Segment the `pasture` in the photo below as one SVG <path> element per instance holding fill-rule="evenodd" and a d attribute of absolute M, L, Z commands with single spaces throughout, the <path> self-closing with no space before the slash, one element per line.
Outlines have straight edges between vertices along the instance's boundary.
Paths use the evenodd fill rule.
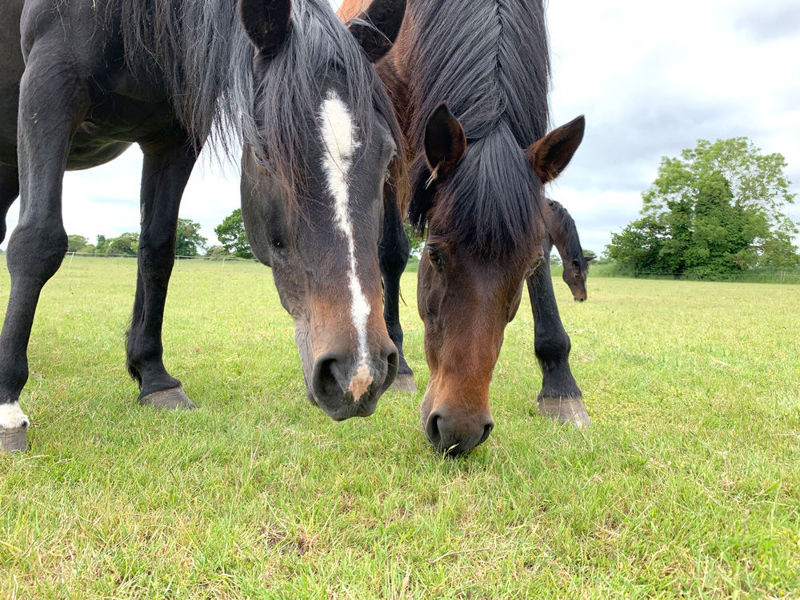
<path fill-rule="evenodd" d="M 253 263 L 178 262 L 172 279 L 164 326 L 165 362 L 200 408 L 192 412 L 159 413 L 136 405 L 137 389 L 125 372 L 124 333 L 130 316 L 137 269 L 133 259 L 68 258 L 43 291 L 30 346 L 31 375 L 21 402 L 33 423 L 28 454 L 0 455 L 0 598 L 548 598 L 796 597 L 800 588 L 800 286 L 589 278 L 589 303 L 575 304 L 560 279 L 555 284 L 564 323 L 573 341 L 572 365 L 594 423 L 585 431 L 555 425 L 535 414 L 540 375 L 533 351 L 532 321 L 527 295 L 507 335 L 491 387 L 496 428 L 488 441 L 463 459 L 444 459 L 433 453 L 418 423 L 421 392 L 415 397 L 387 392 L 373 417 L 335 423 L 306 401 L 291 319 L 280 306 L 269 270 Z M 403 278 L 405 351 L 421 391 L 427 381 L 422 325 L 415 308 L 415 273 Z M 0 257 L 0 306 L 5 310 L 9 286 L 4 260 Z"/>

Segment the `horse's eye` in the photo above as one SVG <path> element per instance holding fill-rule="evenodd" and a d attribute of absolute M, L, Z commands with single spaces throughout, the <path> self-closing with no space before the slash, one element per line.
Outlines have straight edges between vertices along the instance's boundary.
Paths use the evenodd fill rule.
<path fill-rule="evenodd" d="M 437 246 L 428 245 L 427 248 L 429 259 L 432 265 L 438 270 L 442 270 L 444 266 L 444 257 L 442 249 Z"/>
<path fill-rule="evenodd" d="M 273 248 L 278 249 L 282 249 L 284 246 L 283 242 L 278 238 L 273 238 L 272 240 L 272 244 Z"/>
<path fill-rule="evenodd" d="M 391 168 L 395 161 L 399 158 L 395 151 L 390 158 L 384 173 L 384 180 L 389 180 L 391 177 Z"/>

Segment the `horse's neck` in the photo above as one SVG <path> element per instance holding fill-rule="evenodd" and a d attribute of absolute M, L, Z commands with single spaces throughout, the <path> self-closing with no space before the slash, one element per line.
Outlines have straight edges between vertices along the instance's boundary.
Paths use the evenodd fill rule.
<path fill-rule="evenodd" d="M 548 244 L 550 248 L 556 247 L 563 262 L 568 261 L 572 259 L 569 252 L 567 244 L 566 234 L 560 221 L 557 217 L 554 211 L 547 200 L 545 200 L 542 207 L 542 213 L 545 220 L 546 229 L 548 236 Z"/>
<path fill-rule="evenodd" d="M 408 54 L 408 46 L 412 43 L 411 32 L 407 26 L 409 13 L 407 9 L 406 18 L 390 51 L 375 64 L 376 71 L 393 105 L 397 119 L 403 133 L 409 142 L 410 126 L 409 120 L 413 112 L 410 103 L 411 99 L 408 88 L 407 73 L 405 69 L 405 58 Z M 369 7 L 373 0 L 344 0 L 336 13 L 339 19 L 345 23 L 349 20 L 354 18 Z M 408 150 L 412 151 L 412 144 L 407 144 Z"/>

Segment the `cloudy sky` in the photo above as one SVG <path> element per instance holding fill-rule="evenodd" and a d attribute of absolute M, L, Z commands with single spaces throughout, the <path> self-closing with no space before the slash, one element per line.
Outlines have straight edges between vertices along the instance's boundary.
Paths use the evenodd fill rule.
<path fill-rule="evenodd" d="M 548 193 L 567 206 L 575 218 L 585 247 L 600 252 L 612 235 L 637 216 L 641 203 L 641 193 L 655 177 L 660 157 L 677 155 L 681 149 L 694 146 L 698 138 L 750 137 L 764 152 L 780 152 L 786 157 L 794 191 L 800 193 L 800 4 L 794 0 L 677 0 L 667 3 L 636 0 L 556 0 L 549 3 L 548 13 L 553 69 L 551 104 L 553 124 L 561 124 L 582 113 L 587 117 L 587 135 L 572 164 Z M 135 147 L 114 162 L 92 170 L 66 174 L 64 189 L 64 223 L 68 232 L 94 238 L 100 233 L 111 236 L 138 229 L 138 197 L 141 154 Z M 239 204 L 238 170 L 234 165 L 222 169 L 207 158 L 196 167 L 182 203 L 181 216 L 201 222 L 203 234 L 214 242 L 214 227 Z M 9 212 L 9 226 L 16 224 L 17 204 Z M 800 221 L 800 207 L 794 205 L 789 212 Z"/>

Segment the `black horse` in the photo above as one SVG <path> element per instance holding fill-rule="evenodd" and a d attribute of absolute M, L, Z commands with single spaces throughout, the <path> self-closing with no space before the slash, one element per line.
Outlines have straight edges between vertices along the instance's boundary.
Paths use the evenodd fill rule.
<path fill-rule="evenodd" d="M 391 171 L 403 168 L 394 160 L 401 138 L 390 103 L 370 63 L 388 51 L 404 17 L 405 0 L 379 0 L 345 28 L 325 0 L 135 0 L 4 0 L 0 5 L 0 241 L 5 235 L 5 213 L 21 191 L 20 222 L 10 238 L 7 257 L 12 289 L 0 339 L 0 437 L 6 450 L 26 447 L 28 421 L 17 401 L 28 376 L 27 347 L 40 290 L 60 266 L 68 244 L 61 217 L 61 192 L 64 170 L 88 168 L 112 160 L 136 141 L 144 153 L 137 285 L 132 320 L 127 339 L 127 367 L 140 386 L 139 403 L 168 409 L 194 406 L 163 364 L 161 334 L 165 300 L 173 263 L 179 203 L 200 149 L 209 136 L 216 136 L 224 151 L 244 147 L 242 170 L 243 214 L 254 251 L 261 261 L 271 266 L 282 303 L 293 316 L 309 399 L 336 420 L 369 415 L 396 375 L 398 355 L 381 316 L 381 285 L 378 250 L 384 211 L 383 186 Z"/>

